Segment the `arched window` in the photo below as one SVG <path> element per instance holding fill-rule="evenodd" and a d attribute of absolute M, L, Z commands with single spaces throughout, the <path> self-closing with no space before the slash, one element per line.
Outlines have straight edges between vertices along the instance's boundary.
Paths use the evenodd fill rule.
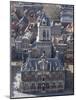
<path fill-rule="evenodd" d="M 47 29 L 47 38 L 49 38 L 49 31 Z"/>
<path fill-rule="evenodd" d="M 43 37 L 44 41 L 46 37 L 46 32 L 47 31 L 43 30 Z"/>

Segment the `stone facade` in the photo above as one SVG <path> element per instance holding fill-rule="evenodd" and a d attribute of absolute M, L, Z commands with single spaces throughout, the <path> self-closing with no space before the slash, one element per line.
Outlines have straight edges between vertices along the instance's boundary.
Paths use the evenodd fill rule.
<path fill-rule="evenodd" d="M 60 52 L 56 51 L 56 54 L 54 58 L 51 57 L 53 56 L 51 56 L 53 52 L 52 53 L 52 48 L 53 44 L 52 46 L 51 35 L 51 25 L 50 21 L 51 22 L 48 17 L 44 14 L 42 17 L 41 21 L 38 24 L 38 33 L 36 41 L 34 47 L 30 46 L 33 48 L 27 51 L 31 51 L 28 53 L 28 57 L 26 61 L 27 62 L 24 62 L 22 67 L 21 70 L 21 78 L 20 91 L 23 92 L 37 92 L 41 93 L 50 92 L 63 91 L 65 87 L 65 74 L 64 65 L 63 65 L 61 60 L 59 58 L 59 53 Z"/>

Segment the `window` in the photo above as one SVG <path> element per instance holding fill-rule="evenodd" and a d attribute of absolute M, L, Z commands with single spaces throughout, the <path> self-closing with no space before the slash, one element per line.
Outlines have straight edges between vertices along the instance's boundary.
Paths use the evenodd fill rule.
<path fill-rule="evenodd" d="M 36 88 L 34 83 L 33 82 L 30 88 L 32 89 L 35 89 Z"/>
<path fill-rule="evenodd" d="M 56 88 L 56 84 L 54 83 L 53 82 L 51 88 Z"/>
<path fill-rule="evenodd" d="M 44 79 L 45 81 L 44 76 L 42 80 L 44 81 Z"/>
<path fill-rule="evenodd" d="M 43 22 L 43 26 L 44 25 L 47 23 Z"/>
<path fill-rule="evenodd" d="M 46 83 L 46 88 L 49 89 L 49 83 Z"/>
<path fill-rule="evenodd" d="M 40 81 L 42 80 L 41 75 L 38 76 L 38 77 L 39 82 Z"/>
<path fill-rule="evenodd" d="M 47 31 L 43 30 L 43 39 L 47 38 L 46 37 L 46 32 Z"/>
<path fill-rule="evenodd" d="M 64 85 L 60 82 L 58 86 L 58 88 L 62 88 L 63 86 Z"/>
<path fill-rule="evenodd" d="M 49 38 L 49 31 L 47 29 L 47 38 Z"/>
<path fill-rule="evenodd" d="M 38 89 L 41 89 L 41 85 L 42 84 L 38 83 Z"/>

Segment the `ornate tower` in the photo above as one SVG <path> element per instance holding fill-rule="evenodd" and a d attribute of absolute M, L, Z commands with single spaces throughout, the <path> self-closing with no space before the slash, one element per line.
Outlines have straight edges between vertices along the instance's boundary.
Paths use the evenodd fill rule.
<path fill-rule="evenodd" d="M 52 49 L 51 40 L 51 23 L 52 23 L 46 15 L 44 14 L 41 19 L 41 20 L 38 24 L 38 31 L 37 42 L 37 46 L 40 50 L 40 53 L 45 52 L 45 54 L 47 57 L 51 57 L 51 47 Z"/>
<path fill-rule="evenodd" d="M 44 15 L 43 15 L 40 23 L 38 23 L 38 34 L 36 44 L 33 48 L 29 51 L 29 55 L 27 60 L 26 61 L 23 65 L 23 67 L 21 79 L 22 80 L 21 83 L 21 91 L 24 92 L 28 92 L 26 93 L 31 92 L 31 93 L 34 92 L 43 93 L 47 92 L 46 93 L 51 91 L 55 91 L 64 90 L 64 86 L 65 82 L 64 84 L 65 77 L 63 68 L 65 67 L 61 64 L 61 63 L 59 59 L 59 53 L 57 50 L 56 55 L 53 59 L 51 56 L 53 52 L 52 51 L 51 33 L 51 24 L 49 18 Z M 37 57 L 30 56 L 31 53 L 30 53 L 33 49 L 37 50 L 38 54 L 34 52 L 34 53 L 38 55 Z"/>

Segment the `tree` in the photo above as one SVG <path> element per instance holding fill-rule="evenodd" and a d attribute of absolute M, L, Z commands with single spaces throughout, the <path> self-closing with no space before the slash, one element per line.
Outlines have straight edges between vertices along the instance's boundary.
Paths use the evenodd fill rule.
<path fill-rule="evenodd" d="M 51 4 L 53 5 L 49 4 L 43 4 L 43 9 L 48 16 L 53 20 L 55 21 L 59 21 L 60 19 L 60 5 L 55 5 Z"/>

